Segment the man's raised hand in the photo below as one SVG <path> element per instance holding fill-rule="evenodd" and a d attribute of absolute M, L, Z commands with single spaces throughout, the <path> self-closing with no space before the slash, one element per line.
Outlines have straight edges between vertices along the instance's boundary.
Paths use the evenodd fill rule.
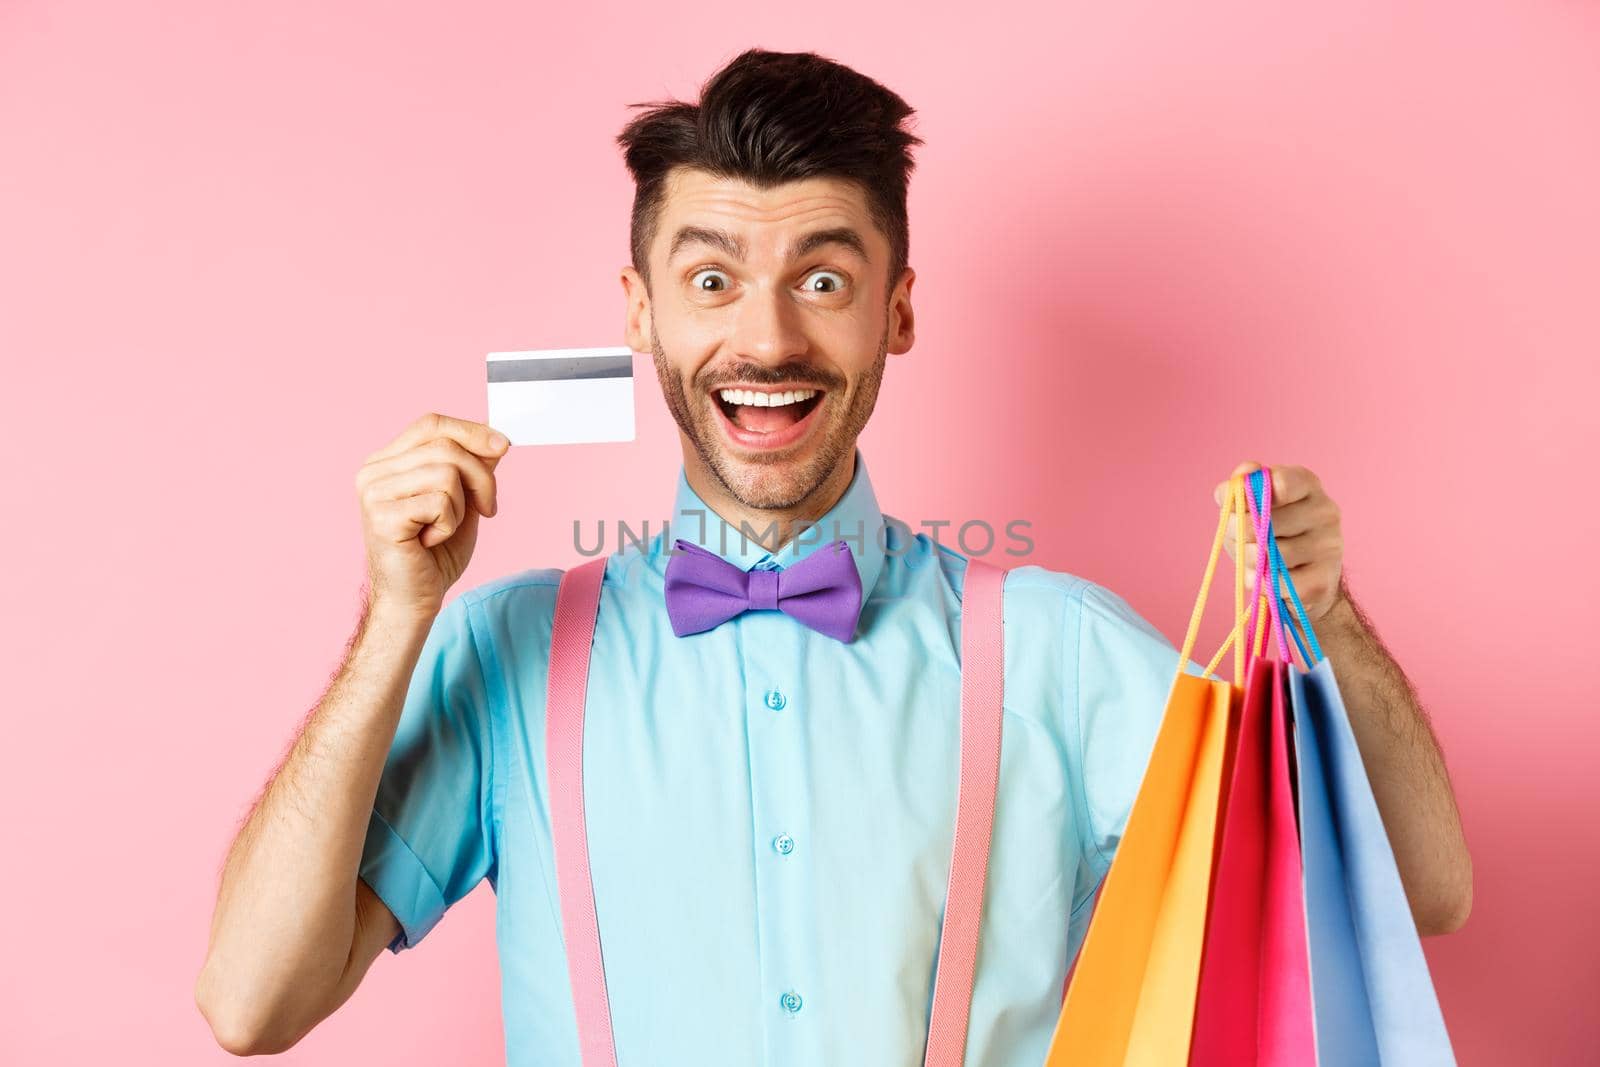
<path fill-rule="evenodd" d="M 495 469 L 510 443 L 487 425 L 430 412 L 418 418 L 388 444 L 367 456 L 356 476 L 373 606 L 431 619 L 439 612 L 446 591 L 464 572 L 476 544 L 479 516 L 491 517 L 497 512 Z"/>

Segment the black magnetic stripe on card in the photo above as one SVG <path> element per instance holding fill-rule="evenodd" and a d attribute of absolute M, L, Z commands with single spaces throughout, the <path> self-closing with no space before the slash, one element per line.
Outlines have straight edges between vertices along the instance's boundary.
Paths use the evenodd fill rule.
<path fill-rule="evenodd" d="M 632 377 L 632 354 L 582 357 L 487 360 L 488 382 L 567 380 Z"/>

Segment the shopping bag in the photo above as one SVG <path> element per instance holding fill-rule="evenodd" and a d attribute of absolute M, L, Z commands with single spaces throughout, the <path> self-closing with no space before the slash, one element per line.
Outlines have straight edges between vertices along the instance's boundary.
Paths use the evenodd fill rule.
<path fill-rule="evenodd" d="M 1257 596 L 1246 633 L 1248 654 L 1244 704 L 1222 807 L 1223 812 L 1196 1006 L 1190 1063 L 1199 1067 L 1303 1067 L 1316 1062 L 1300 847 L 1290 769 L 1291 746 L 1285 692 L 1287 651 L 1276 601 Z M 1258 545 L 1269 535 L 1270 485 L 1259 507 L 1252 509 Z M 1281 659 L 1262 655 L 1260 645 L 1267 632 L 1268 613 Z M 1256 590 L 1267 589 L 1269 568 L 1265 551 L 1258 553 Z"/>
<path fill-rule="evenodd" d="M 1271 568 L 1270 596 L 1288 610 L 1279 586 L 1288 592 L 1305 640 L 1289 626 L 1308 671 L 1289 665 L 1287 672 L 1298 785 L 1298 808 L 1304 870 L 1304 894 L 1318 1062 L 1324 1065 L 1453 1065 L 1455 1060 L 1410 908 L 1330 661 L 1325 658 L 1269 526 L 1267 536 L 1258 540 Z M 1259 495 L 1252 479 L 1252 499 Z"/>
<path fill-rule="evenodd" d="M 1242 481 L 1223 506 L 1211 552 L 1157 736 L 1076 964 L 1045 1060 L 1046 1067 L 1137 1064 L 1164 1067 L 1187 1062 L 1203 943 L 1225 753 L 1242 708 L 1243 642 L 1235 643 L 1235 684 L 1211 675 L 1227 643 L 1201 676 L 1186 673 L 1231 511 L 1243 507 Z M 1244 576 L 1241 525 L 1236 556 L 1235 636 L 1243 622 Z"/>

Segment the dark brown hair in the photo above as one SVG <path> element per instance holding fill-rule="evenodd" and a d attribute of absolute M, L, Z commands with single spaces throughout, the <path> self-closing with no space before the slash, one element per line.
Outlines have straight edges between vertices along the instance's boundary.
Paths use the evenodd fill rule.
<path fill-rule="evenodd" d="M 630 232 L 632 263 L 649 284 L 647 253 L 654 238 L 669 172 L 676 166 L 688 166 L 764 188 L 804 178 L 831 177 L 852 181 L 863 190 L 871 220 L 887 236 L 891 251 L 888 287 L 890 293 L 909 259 L 906 185 L 914 165 L 909 149 L 924 142 L 900 126 L 915 111 L 896 93 L 852 69 L 812 52 L 789 53 L 750 49 L 733 59 L 702 86 L 699 105 L 670 101 L 631 104 L 648 110 L 632 119 L 617 138 L 636 185 Z"/>

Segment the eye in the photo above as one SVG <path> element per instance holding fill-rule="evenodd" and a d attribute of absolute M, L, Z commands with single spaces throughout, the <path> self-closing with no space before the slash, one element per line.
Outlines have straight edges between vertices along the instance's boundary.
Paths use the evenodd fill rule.
<path fill-rule="evenodd" d="M 839 291 L 846 283 L 843 275 L 839 272 L 831 270 L 818 270 L 808 276 L 808 291 L 823 293 L 831 293 Z M 810 286 L 809 281 L 818 277 L 837 279 L 827 288 L 817 289 Z"/>
<path fill-rule="evenodd" d="M 723 271 L 713 268 L 707 268 L 696 272 L 691 276 L 690 283 L 692 287 L 698 291 L 710 293 L 721 292 L 727 288 L 727 276 Z M 724 279 L 720 284 L 708 285 L 707 282 L 717 278 Z"/>

